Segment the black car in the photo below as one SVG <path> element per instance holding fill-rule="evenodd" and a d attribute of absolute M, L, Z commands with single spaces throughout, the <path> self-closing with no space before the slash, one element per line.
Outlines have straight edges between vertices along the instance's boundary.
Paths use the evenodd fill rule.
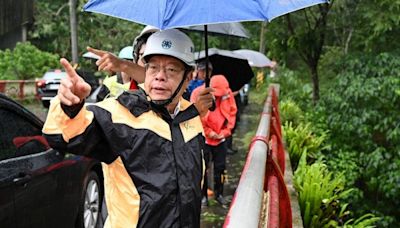
<path fill-rule="evenodd" d="M 54 69 L 56 70 L 51 70 L 47 71 L 41 79 L 36 81 L 37 95 L 40 100 L 41 100 L 44 107 L 48 108 L 50 104 L 50 100 L 57 94 L 59 86 L 60 86 L 61 79 L 67 76 L 66 72 L 59 69 Z M 77 72 L 91 87 L 93 92 L 99 87 L 99 83 L 95 76 L 93 72 L 88 71 L 84 70 L 77 70 Z"/>
<path fill-rule="evenodd" d="M 103 197 L 103 179 L 101 163 L 95 160 L 86 157 L 69 154 L 64 154 L 50 148 L 46 140 L 42 135 L 43 122 L 37 117 L 20 105 L 4 95 L 0 93 L 0 227 L 99 227 L 101 222 L 100 215 L 100 207 Z"/>

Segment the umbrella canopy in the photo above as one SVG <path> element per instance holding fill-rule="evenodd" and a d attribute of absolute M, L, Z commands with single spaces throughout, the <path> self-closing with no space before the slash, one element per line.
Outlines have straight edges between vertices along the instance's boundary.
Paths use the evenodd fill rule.
<path fill-rule="evenodd" d="M 257 51 L 246 49 L 239 49 L 241 50 L 236 50 L 232 52 L 242 55 L 248 60 L 250 66 L 253 67 L 261 67 L 259 68 L 266 67 L 270 67 L 272 62 L 271 61 L 269 58 L 262 53 Z"/>
<path fill-rule="evenodd" d="M 242 56 L 231 51 L 226 50 L 222 50 L 214 48 L 210 48 L 208 51 L 209 59 L 213 66 L 212 75 L 222 74 L 226 77 L 230 85 L 231 91 L 237 91 L 247 83 L 255 76 L 246 58 Z M 204 49 L 203 51 L 195 53 L 196 59 L 197 62 L 202 61 L 206 58 Z"/>
<path fill-rule="evenodd" d="M 90 0 L 84 7 L 84 11 L 94 12 L 103 14 L 147 25 L 151 25 L 163 30 L 165 29 L 189 26 L 222 23 L 229 22 L 252 21 L 270 21 L 279 16 L 304 8 L 317 4 L 326 3 L 328 0 L 256 0 L 252 1 L 242 0 L 217 0 L 203 0 L 201 1 L 195 0 L 104 0 Z"/>
<path fill-rule="evenodd" d="M 195 0 L 103 0 L 89 0 L 84 7 L 84 11 L 94 12 L 103 14 L 135 22 L 147 25 L 152 25 L 162 30 L 172 28 L 199 25 L 204 25 L 205 37 L 205 50 L 208 50 L 207 37 L 207 33 L 208 29 L 206 25 L 221 23 L 247 21 L 270 21 L 277 17 L 294 11 L 314 5 L 329 2 L 326 0 L 257 0 L 252 1 L 242 0 L 237 0 L 233 1 L 229 0 L 203 0 L 201 1 Z M 206 86 L 208 86 L 208 78 L 206 78 Z"/>
<path fill-rule="evenodd" d="M 208 32 L 209 34 L 233 36 L 241 38 L 249 38 L 249 34 L 247 30 L 245 29 L 241 23 L 237 22 L 230 22 L 228 23 L 221 23 L 208 25 Z M 196 26 L 192 26 L 184 27 L 181 29 L 187 30 L 204 32 L 204 26 L 202 25 L 198 25 Z"/>
<path fill-rule="evenodd" d="M 101 58 L 97 55 L 91 52 L 87 52 L 82 55 L 82 56 L 86 58 L 96 59 L 100 59 Z"/>

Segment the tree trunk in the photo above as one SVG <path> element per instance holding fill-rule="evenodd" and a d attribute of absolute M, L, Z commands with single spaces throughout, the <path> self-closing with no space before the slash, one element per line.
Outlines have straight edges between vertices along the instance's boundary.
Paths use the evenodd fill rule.
<path fill-rule="evenodd" d="M 311 72 L 311 76 L 313 88 L 313 95 L 312 100 L 313 98 L 313 104 L 316 105 L 319 99 L 319 79 L 317 67 L 317 64 L 311 64 L 309 65 Z"/>
<path fill-rule="evenodd" d="M 77 31 L 77 27 L 76 8 L 76 0 L 69 0 L 70 8 L 70 17 L 71 35 L 71 45 L 72 61 L 74 64 L 78 63 L 78 50 Z"/>

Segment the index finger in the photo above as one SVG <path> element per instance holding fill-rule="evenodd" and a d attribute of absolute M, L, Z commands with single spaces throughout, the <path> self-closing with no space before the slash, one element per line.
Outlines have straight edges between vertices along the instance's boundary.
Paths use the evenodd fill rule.
<path fill-rule="evenodd" d="M 69 78 L 75 83 L 78 79 L 77 80 L 77 75 L 75 70 L 69 62 L 69 61 L 64 58 L 61 58 L 60 61 L 61 64 L 64 68 Z"/>
<path fill-rule="evenodd" d="M 97 49 L 91 47 L 87 47 L 87 50 L 101 57 L 105 54 L 109 52 Z"/>

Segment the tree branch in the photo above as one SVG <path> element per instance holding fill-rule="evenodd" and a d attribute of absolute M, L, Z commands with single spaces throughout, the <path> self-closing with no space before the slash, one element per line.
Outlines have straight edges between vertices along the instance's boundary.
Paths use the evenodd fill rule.
<path fill-rule="evenodd" d="M 66 3 L 62 5 L 57 11 L 55 15 L 55 16 L 59 16 L 59 15 L 64 8 L 69 6 L 69 3 Z"/>

